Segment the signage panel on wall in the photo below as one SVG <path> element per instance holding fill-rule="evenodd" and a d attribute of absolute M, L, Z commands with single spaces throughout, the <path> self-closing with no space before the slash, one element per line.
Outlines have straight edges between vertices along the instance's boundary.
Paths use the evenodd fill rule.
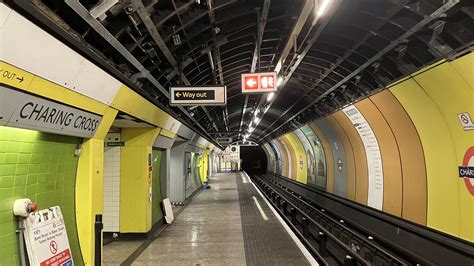
<path fill-rule="evenodd" d="M 459 173 L 459 177 L 464 179 L 464 182 L 467 189 L 472 196 L 474 196 L 474 146 L 470 146 L 466 151 L 463 159 L 462 166 L 459 166 L 458 169 Z"/>
<path fill-rule="evenodd" d="M 55 206 L 51 208 L 32 213 L 25 219 L 25 239 L 30 265 L 38 265 L 42 266 L 55 265 L 67 266 L 74 265 L 71 251 L 67 235 L 67 232 L 62 213 L 59 206 Z"/>
<path fill-rule="evenodd" d="M 463 112 L 465 113 L 460 113 L 459 112 L 458 117 L 461 123 L 461 125 L 465 131 L 472 130 L 474 130 L 474 124 L 472 121 L 470 116 L 468 112 Z"/>
<path fill-rule="evenodd" d="M 227 101 L 226 86 L 210 86 L 190 87 L 185 86 L 181 87 L 170 87 L 170 105 L 175 106 L 181 105 L 182 106 L 207 106 L 226 105 Z"/>
<path fill-rule="evenodd" d="M 343 111 L 353 124 L 362 140 L 365 150 L 368 166 L 369 183 L 368 200 L 368 205 L 378 209 L 382 209 L 383 201 L 383 192 L 384 188 L 383 183 L 384 179 L 383 172 L 383 168 L 381 154 L 378 142 L 375 134 L 365 118 L 355 106 L 351 105 L 351 106 L 344 108 Z"/>
<path fill-rule="evenodd" d="M 273 92 L 277 91 L 277 76 L 276 72 L 267 72 L 263 73 L 254 73 L 242 74 L 241 77 L 242 93 L 262 93 Z"/>
<path fill-rule="evenodd" d="M 82 137 L 89 138 L 93 137 L 102 119 L 101 116 L 74 108 L 58 103 L 15 90 L 0 86 L 0 125 L 37 130 L 45 132 Z"/>

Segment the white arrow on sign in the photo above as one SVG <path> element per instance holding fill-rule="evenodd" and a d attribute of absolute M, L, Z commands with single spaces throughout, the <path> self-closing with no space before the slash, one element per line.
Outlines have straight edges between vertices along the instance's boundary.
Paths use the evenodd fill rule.
<path fill-rule="evenodd" d="M 175 97 L 180 97 L 181 95 L 180 91 L 179 93 L 178 91 L 175 95 L 177 96 Z"/>
<path fill-rule="evenodd" d="M 256 83 L 255 79 L 249 79 L 246 84 L 250 87 L 252 87 L 256 85 Z"/>

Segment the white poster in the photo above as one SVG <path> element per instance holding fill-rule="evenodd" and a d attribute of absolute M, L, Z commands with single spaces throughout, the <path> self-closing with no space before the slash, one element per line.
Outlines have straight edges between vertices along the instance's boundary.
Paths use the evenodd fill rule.
<path fill-rule="evenodd" d="M 25 219 L 25 239 L 30 265 L 36 265 L 45 266 L 52 265 L 65 266 L 74 265 L 68 239 L 63 217 L 59 205 L 51 208 L 32 213 Z"/>
<path fill-rule="evenodd" d="M 361 138 L 365 149 L 368 167 L 368 174 L 369 178 L 368 183 L 368 205 L 374 208 L 381 210 L 383 206 L 383 169 L 381 155 L 377 139 L 372 129 L 364 117 L 355 106 L 351 105 L 351 106 L 344 108 L 343 111 L 353 124 Z"/>

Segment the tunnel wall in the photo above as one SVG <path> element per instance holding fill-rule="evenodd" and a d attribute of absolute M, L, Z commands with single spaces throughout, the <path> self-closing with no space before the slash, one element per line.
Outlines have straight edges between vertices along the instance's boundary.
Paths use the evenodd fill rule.
<path fill-rule="evenodd" d="M 316 186 L 336 195 L 433 229 L 470 241 L 474 241 L 474 180 L 467 178 L 460 178 L 457 167 L 474 163 L 472 152 L 474 143 L 474 130 L 464 129 L 459 116 L 463 113 L 474 114 L 474 104 L 473 71 L 474 54 L 470 53 L 455 60 L 439 62 L 413 74 L 389 86 L 384 90 L 319 120 L 313 121 L 294 131 L 281 136 L 274 141 L 278 145 L 268 145 L 266 151 L 274 154 L 267 157 L 274 161 L 282 153 L 283 172 L 279 173 L 269 166 L 269 170 L 308 185 Z M 318 176 L 314 176 L 314 170 L 307 166 L 314 160 L 324 162 L 324 171 L 320 171 L 316 165 Z M 318 152 L 308 149 L 308 144 L 313 141 L 302 140 L 305 136 L 309 139 L 317 138 L 319 147 Z M 303 166 L 306 171 L 298 171 Z M 268 165 L 277 164 L 269 161 Z M 320 180 L 325 180 L 325 187 Z"/>
<path fill-rule="evenodd" d="M 67 192 L 61 192 L 63 199 L 50 197 L 46 200 L 41 199 L 40 209 L 67 202 L 67 209 L 63 209 L 72 251 L 76 264 L 94 265 L 95 251 L 94 224 L 96 215 L 103 214 L 103 200 L 104 154 L 104 139 L 109 131 L 118 113 L 122 112 L 150 125 L 151 136 L 143 131 L 138 138 L 142 140 L 140 144 L 130 138 L 127 142 L 131 144 L 123 161 L 137 160 L 136 171 L 131 170 L 133 165 L 127 165 L 120 180 L 131 185 L 125 188 L 124 196 L 132 199 L 132 204 L 121 206 L 121 213 L 128 213 L 131 217 L 136 218 L 135 222 L 127 218 L 124 224 L 126 231 L 136 233 L 146 232 L 152 225 L 152 210 L 149 197 L 150 173 L 148 156 L 152 153 L 152 146 L 158 134 L 174 140 L 179 129 L 187 128 L 177 120 L 77 52 L 67 46 L 3 3 L 0 3 L 0 12 L 2 44 L 0 51 L 0 69 L 12 75 L 0 75 L 0 83 L 8 89 L 19 91 L 40 98 L 59 103 L 101 116 L 102 120 L 91 138 L 85 138 L 65 154 L 59 150 L 55 156 L 66 158 L 75 152 L 76 148 L 80 151 L 75 169 L 74 173 L 69 173 L 63 180 L 68 180 Z M 0 225 L 0 239 L 4 245 L 0 245 L 0 264 L 13 264 L 12 258 L 18 256 L 15 234 L 15 218 L 11 212 L 11 207 L 15 199 L 23 197 L 37 198 L 36 191 L 27 188 L 23 194 L 10 185 L 11 177 L 1 177 L 0 184 Z M 202 149 L 214 149 L 212 145 L 206 141 L 201 141 Z M 51 175 L 46 177 L 46 183 L 54 183 L 55 177 Z M 3 154 L 0 154 L 0 165 L 2 164 Z M 43 134 L 42 130 L 38 128 L 37 134 Z M 6 146 L 1 141 L 0 149 Z M 55 167 L 51 162 L 46 166 Z M 4 121 L 0 119 L 0 124 L 4 125 Z M 58 140 L 64 137 L 57 135 Z M 3 193 L 10 196 L 2 197 Z M 9 225 L 3 227 L 4 222 Z"/>

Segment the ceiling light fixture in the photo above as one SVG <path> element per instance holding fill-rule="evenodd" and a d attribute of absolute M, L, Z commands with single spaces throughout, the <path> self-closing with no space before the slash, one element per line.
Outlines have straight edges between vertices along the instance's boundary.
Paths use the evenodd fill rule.
<path fill-rule="evenodd" d="M 316 16 L 318 17 L 322 16 L 325 12 L 329 4 L 329 0 L 322 0 L 322 4 L 320 0 L 315 0 L 318 2 L 316 3 L 315 4 L 315 8 L 317 8 L 317 11 Z"/>
<path fill-rule="evenodd" d="M 283 83 L 284 80 L 282 76 L 280 76 L 279 78 L 278 76 L 277 83 L 277 87 L 280 87 Z"/>
<path fill-rule="evenodd" d="M 267 101 L 271 101 L 274 96 L 274 92 L 270 92 L 272 93 L 268 94 L 267 99 Z"/>

